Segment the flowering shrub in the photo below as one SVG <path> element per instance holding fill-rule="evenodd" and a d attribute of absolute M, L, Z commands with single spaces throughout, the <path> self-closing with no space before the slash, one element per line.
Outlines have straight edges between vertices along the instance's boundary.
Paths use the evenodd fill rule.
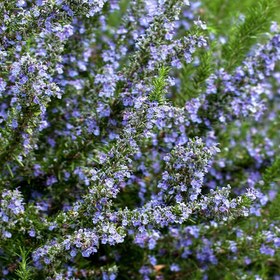
<path fill-rule="evenodd" d="M 8 0 L 0 3 L 0 196 L 0 273 L 2 279 L 280 279 L 279 172 L 280 168 L 279 149 L 280 39 L 279 16 L 276 11 L 280 4 L 275 0 L 241 1 L 133 0 Z"/>

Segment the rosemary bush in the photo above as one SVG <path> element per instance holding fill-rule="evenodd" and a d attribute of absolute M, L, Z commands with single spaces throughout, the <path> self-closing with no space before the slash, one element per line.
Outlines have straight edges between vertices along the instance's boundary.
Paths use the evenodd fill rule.
<path fill-rule="evenodd" d="M 72 279 L 280 279 L 280 196 L 279 192 L 280 172 L 279 142 L 280 114 L 280 29 L 278 25 L 280 4 L 279 0 L 200 0 L 109 0 L 2 0 L 0 4 L 0 250 L 0 279 Z"/>

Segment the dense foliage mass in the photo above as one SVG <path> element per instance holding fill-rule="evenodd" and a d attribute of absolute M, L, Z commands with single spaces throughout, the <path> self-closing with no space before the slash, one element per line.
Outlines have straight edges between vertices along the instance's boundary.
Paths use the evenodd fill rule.
<path fill-rule="evenodd" d="M 72 279 L 280 279 L 280 199 L 279 188 L 280 160 L 279 156 L 280 100 L 280 29 L 278 25 L 280 4 L 277 0 L 204 0 L 200 1 L 172 0 L 0 0 L 0 268 L 1 279 Z"/>

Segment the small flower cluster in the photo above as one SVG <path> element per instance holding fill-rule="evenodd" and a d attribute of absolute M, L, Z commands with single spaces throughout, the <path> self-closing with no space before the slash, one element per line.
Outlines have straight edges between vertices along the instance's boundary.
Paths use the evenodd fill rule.
<path fill-rule="evenodd" d="M 176 202 L 187 201 L 193 201 L 197 199 L 201 191 L 204 176 L 210 166 L 210 159 L 220 150 L 215 145 L 211 147 L 205 147 L 201 139 L 195 139 L 188 142 L 185 147 L 181 146 L 176 146 L 171 152 L 169 156 L 168 154 L 162 159 L 167 163 L 166 171 L 163 172 L 162 179 L 158 185 L 162 192 L 161 196 L 165 194 L 169 196 L 175 196 Z"/>
<path fill-rule="evenodd" d="M 1 236 L 3 239 L 10 238 L 12 237 L 12 233 L 9 231 L 14 230 L 15 230 L 20 219 L 21 218 L 23 217 L 24 213 L 24 208 L 23 197 L 21 193 L 18 189 L 14 190 L 15 191 L 7 190 L 3 191 L 1 195 L 1 200 L 0 204 L 1 206 L 0 210 L 1 224 Z"/>

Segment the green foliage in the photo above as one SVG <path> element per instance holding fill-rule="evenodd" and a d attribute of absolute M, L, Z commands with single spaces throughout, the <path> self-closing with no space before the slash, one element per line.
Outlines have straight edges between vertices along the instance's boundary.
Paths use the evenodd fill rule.
<path fill-rule="evenodd" d="M 15 272 L 15 273 L 18 277 L 18 279 L 23 280 L 32 280 L 32 272 L 30 266 L 29 268 L 30 261 L 28 256 L 30 252 L 31 251 L 26 251 L 23 247 L 19 247 L 20 253 L 18 254 L 19 253 L 15 254 L 20 257 L 20 260 L 18 264 L 18 268 Z"/>
<path fill-rule="evenodd" d="M 156 101 L 161 104 L 165 101 L 166 90 L 167 82 L 166 78 L 167 79 L 169 72 L 169 68 L 167 67 L 162 67 L 159 69 L 158 76 L 153 79 L 152 81 L 153 89 L 149 96 L 150 101 Z"/>
<path fill-rule="evenodd" d="M 227 36 L 229 31 L 230 27 L 232 27 L 232 20 L 233 14 L 242 13 L 246 11 L 250 5 L 255 4 L 256 1 L 248 0 L 239 1 L 225 0 L 203 0 L 202 3 L 203 7 L 201 10 L 201 14 L 205 19 L 211 30 L 218 34 L 223 36 Z"/>
<path fill-rule="evenodd" d="M 270 24 L 274 17 L 275 9 L 276 11 L 275 1 L 271 0 L 262 0 L 257 3 L 253 3 L 244 15 L 244 22 L 241 18 L 238 23 L 233 25 L 232 29 L 229 32 L 229 40 L 224 46 L 222 50 L 222 57 L 224 60 L 226 65 L 226 69 L 231 70 L 235 67 L 241 63 L 245 56 L 248 52 L 259 36 L 268 30 Z"/>
<path fill-rule="evenodd" d="M 269 184 L 272 182 L 278 182 L 279 184 L 280 178 L 280 157 L 277 157 L 271 166 L 265 170 L 263 177 L 265 185 L 265 188 L 269 188 Z"/>
<path fill-rule="evenodd" d="M 181 82 L 181 90 L 180 94 L 176 94 L 176 98 L 174 101 L 177 105 L 182 106 L 186 103 L 185 102 L 191 98 L 196 97 L 205 89 L 205 81 L 213 71 L 211 51 L 210 50 L 206 51 L 204 50 L 203 52 L 199 52 L 198 55 L 199 65 L 195 66 L 192 64 L 185 64 L 179 74 Z"/>

